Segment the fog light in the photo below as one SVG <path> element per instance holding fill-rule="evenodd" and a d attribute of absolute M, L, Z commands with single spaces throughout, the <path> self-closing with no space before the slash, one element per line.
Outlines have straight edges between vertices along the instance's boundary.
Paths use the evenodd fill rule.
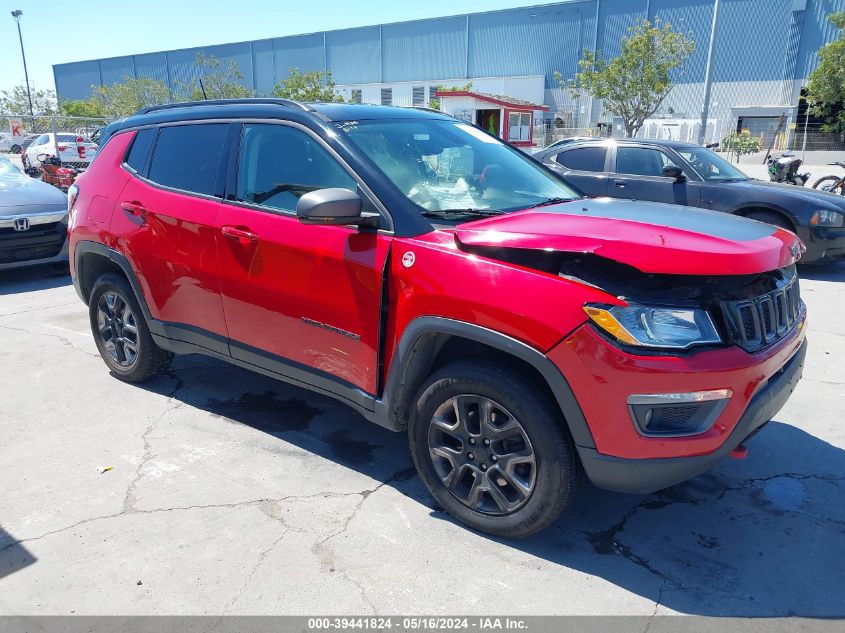
<path fill-rule="evenodd" d="M 696 435 L 704 432 L 710 428 L 724 409 L 732 395 L 731 389 L 713 390 L 694 392 L 655 394 L 637 394 L 629 396 L 628 401 L 629 411 L 638 430 L 643 436 L 681 436 Z"/>

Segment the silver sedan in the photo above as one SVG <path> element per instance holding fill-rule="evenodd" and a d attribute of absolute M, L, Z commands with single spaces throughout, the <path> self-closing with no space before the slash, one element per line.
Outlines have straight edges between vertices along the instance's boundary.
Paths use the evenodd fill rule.
<path fill-rule="evenodd" d="M 60 264 L 67 261 L 67 196 L 56 187 L 25 175 L 5 157 L 0 156 L 0 270 L 43 264 Z"/>

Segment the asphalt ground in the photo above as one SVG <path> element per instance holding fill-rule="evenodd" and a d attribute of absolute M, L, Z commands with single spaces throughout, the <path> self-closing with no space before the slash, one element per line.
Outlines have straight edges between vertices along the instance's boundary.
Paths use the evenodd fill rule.
<path fill-rule="evenodd" d="M 87 312 L 66 275 L 45 269 L 0 273 L 0 614 L 554 614 L 845 615 L 845 415 L 845 267 L 803 268 L 802 292 L 809 309 L 809 352 L 803 381 L 776 419 L 750 442 L 746 460 L 728 459 L 698 478 L 650 496 L 622 495 L 586 487 L 574 507 L 543 533 L 524 541 L 497 540 L 464 528 L 435 506 L 412 469 L 405 436 L 381 429 L 334 401 L 202 356 L 179 356 L 168 373 L 140 387 L 113 379 L 98 355 L 89 328 Z"/>

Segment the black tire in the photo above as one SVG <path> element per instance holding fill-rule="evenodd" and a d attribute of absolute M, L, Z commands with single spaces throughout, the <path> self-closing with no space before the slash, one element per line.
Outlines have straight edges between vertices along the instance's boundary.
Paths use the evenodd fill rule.
<path fill-rule="evenodd" d="M 141 308 L 133 291 L 124 277 L 113 273 L 106 273 L 97 279 L 92 290 L 89 301 L 89 314 L 92 333 L 101 356 L 113 374 L 121 380 L 134 383 L 146 381 L 167 368 L 172 360 L 172 354 L 156 345 L 151 336 Z M 114 297 L 114 306 L 108 305 Z"/>
<path fill-rule="evenodd" d="M 584 479 L 583 469 L 561 415 L 547 395 L 536 383 L 496 360 L 483 358 L 449 364 L 432 375 L 422 386 L 417 394 L 409 425 L 409 442 L 414 463 L 427 489 L 437 502 L 453 516 L 470 527 L 499 537 L 520 538 L 529 536 L 545 528 L 572 503 Z M 470 421 L 474 399 L 482 403 L 491 402 L 490 409 L 482 409 L 486 404 L 477 406 L 475 418 L 489 417 L 493 423 L 485 428 L 495 429 L 502 419 L 501 428 L 520 427 L 515 449 L 511 450 L 499 439 L 482 448 L 485 432 L 462 442 L 461 447 L 451 446 L 456 456 L 448 459 L 441 455 L 443 449 L 434 439 L 440 434 L 455 439 L 441 430 L 453 403 L 457 428 L 461 424 L 457 411 L 465 407 Z M 517 487 L 506 483 L 514 480 L 514 474 L 519 480 L 532 482 L 530 492 L 519 493 Z M 527 451 L 533 454 L 534 466 L 523 463 L 512 466 L 513 461 L 524 461 Z M 515 509 L 504 511 L 496 497 L 514 505 Z M 461 500 L 458 493 L 469 486 L 468 500 Z M 481 499 L 473 508 L 466 502 L 471 498 Z M 487 489 L 473 495 L 477 483 Z M 495 495 L 487 491 L 497 484 L 499 488 Z M 520 459 L 506 458 L 508 451 Z M 444 479 L 445 470 L 454 473 Z M 504 470 L 512 470 L 506 480 Z M 514 437 L 504 441 L 513 445 Z M 479 456 L 469 452 L 482 450 Z"/>
<path fill-rule="evenodd" d="M 10 151 L 11 154 L 18 154 L 22 153 L 22 149 L 20 145 L 15 144 L 11 146 Z"/>
<path fill-rule="evenodd" d="M 747 214 L 745 217 L 776 226 L 790 231 L 795 232 L 794 226 L 785 218 L 777 213 L 762 211 L 755 211 Z"/>
<path fill-rule="evenodd" d="M 826 177 L 819 178 L 812 186 L 813 189 L 821 189 L 821 185 L 828 182 L 831 187 L 840 180 L 838 176 L 824 176 Z M 835 189 L 827 189 L 827 191 L 841 195 L 845 195 L 845 188 L 841 184 Z"/>

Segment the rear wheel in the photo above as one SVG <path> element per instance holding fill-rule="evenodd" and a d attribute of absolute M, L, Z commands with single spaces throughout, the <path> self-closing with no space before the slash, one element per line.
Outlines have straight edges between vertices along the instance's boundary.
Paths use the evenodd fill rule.
<path fill-rule="evenodd" d="M 172 354 L 158 347 L 152 339 L 141 309 L 133 291 L 124 278 L 111 272 L 103 275 L 96 281 L 89 300 L 89 314 L 92 331 L 100 355 L 117 378 L 129 382 L 142 382 L 165 370 L 172 358 Z"/>
<path fill-rule="evenodd" d="M 583 471 L 572 442 L 555 407 L 544 392 L 532 381 L 495 360 L 474 360 L 450 364 L 432 375 L 420 389 L 409 427 L 409 438 L 413 459 L 424 483 L 436 501 L 452 515 L 472 528 L 502 537 L 526 537 L 547 527 L 574 499 L 583 479 Z"/>
<path fill-rule="evenodd" d="M 815 189 L 823 191 L 827 191 L 841 195 L 845 195 L 845 187 L 843 187 L 843 182 L 839 177 L 833 176 L 826 176 L 817 180 L 812 186 Z"/>

